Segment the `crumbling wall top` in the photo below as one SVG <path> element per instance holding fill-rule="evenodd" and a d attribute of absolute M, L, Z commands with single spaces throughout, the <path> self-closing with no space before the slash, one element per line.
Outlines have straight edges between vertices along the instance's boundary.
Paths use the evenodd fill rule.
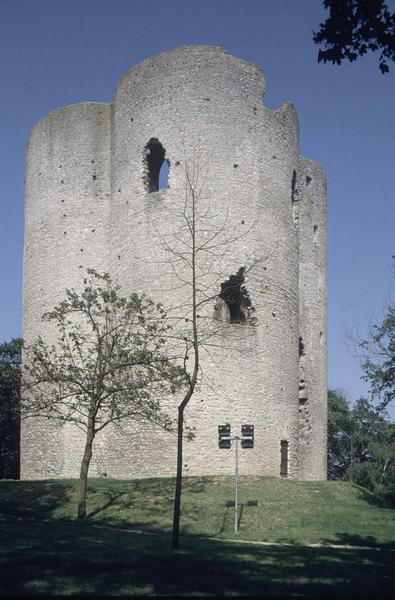
<path fill-rule="evenodd" d="M 238 72 L 240 86 L 245 84 L 245 79 L 248 78 L 250 86 L 254 86 L 257 95 L 260 100 L 265 92 L 265 78 L 261 68 L 256 64 L 234 56 L 222 47 L 210 45 L 186 45 L 160 53 L 143 61 L 130 69 L 119 82 L 115 95 L 116 98 L 127 85 L 134 80 L 140 80 L 156 76 L 159 67 L 164 74 L 173 74 L 175 69 L 180 69 L 184 66 L 187 71 L 193 68 L 203 68 L 207 70 L 207 76 L 216 71 L 221 77 L 231 67 Z"/>

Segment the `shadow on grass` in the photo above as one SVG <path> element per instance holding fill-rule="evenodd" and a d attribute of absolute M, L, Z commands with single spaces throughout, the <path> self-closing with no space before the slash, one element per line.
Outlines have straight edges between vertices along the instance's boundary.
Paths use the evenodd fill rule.
<path fill-rule="evenodd" d="M 41 518 L 51 518 L 56 510 L 60 509 L 69 503 L 74 495 L 76 483 L 56 480 L 50 480 L 46 481 L 1 481 L 0 512 L 4 515 L 15 515 L 23 517 L 32 516 L 38 516 Z"/>
<path fill-rule="evenodd" d="M 385 509 L 394 510 L 395 506 L 388 501 L 381 497 L 360 486 L 355 485 L 358 489 L 358 498 L 376 507 Z"/>
<path fill-rule="evenodd" d="M 334 597 L 363 598 L 374 597 L 389 598 L 394 591 L 391 570 L 393 555 L 389 552 L 302 548 L 298 547 L 262 547 L 203 540 L 191 537 L 181 539 L 181 549 L 175 553 L 170 550 L 170 536 L 139 535 L 135 533 L 103 530 L 78 523 L 31 523 L 28 528 L 22 522 L 0 522 L 0 536 L 7 549 L 0 552 L 0 596 L 27 595 L 97 595 L 101 596 L 122 595 L 185 595 L 220 596 L 235 595 L 265 597 L 271 596 Z"/>
<path fill-rule="evenodd" d="M 119 489 L 114 489 L 114 480 L 107 486 L 106 480 L 97 480 L 94 486 L 88 486 L 88 506 L 95 506 L 88 513 L 89 519 L 99 516 L 99 521 L 108 524 L 125 528 L 140 528 L 146 531 L 157 532 L 169 531 L 173 507 L 173 500 L 175 480 L 150 479 L 119 482 Z M 183 487 L 183 494 L 202 495 L 207 493 L 207 478 L 202 477 L 186 480 Z M 200 518 L 199 508 L 188 507 L 189 517 Z M 141 523 L 138 519 L 143 516 L 145 520 Z"/>
<path fill-rule="evenodd" d="M 211 537 L 221 536 L 225 531 L 225 529 L 230 528 L 230 521 L 232 521 L 232 526 L 234 527 L 235 514 L 234 501 L 226 501 L 222 522 L 219 530 Z M 249 506 L 244 503 L 240 503 L 238 507 L 237 527 L 238 527 L 239 532 L 241 527 L 242 523 L 243 516 L 246 506 Z"/>
<path fill-rule="evenodd" d="M 91 511 L 87 514 L 87 518 L 92 518 L 100 513 L 104 512 L 105 510 L 114 506 L 124 494 L 124 491 L 114 493 L 110 492 L 105 492 L 104 494 L 107 498 L 106 502 L 97 508 Z M 92 491 L 91 490 L 89 494 L 96 493 L 96 490 Z"/>
<path fill-rule="evenodd" d="M 344 532 L 340 532 L 336 534 L 336 538 L 327 539 L 322 542 L 323 544 L 346 545 L 358 547 L 366 547 L 379 548 L 382 550 L 395 550 L 395 541 L 388 542 L 386 543 L 378 540 L 373 536 L 363 536 L 356 534 L 352 534 Z"/>

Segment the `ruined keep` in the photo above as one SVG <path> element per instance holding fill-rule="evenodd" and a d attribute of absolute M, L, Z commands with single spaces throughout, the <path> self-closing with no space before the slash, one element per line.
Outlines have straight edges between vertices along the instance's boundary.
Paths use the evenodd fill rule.
<path fill-rule="evenodd" d="M 255 426 L 255 447 L 240 451 L 240 473 L 310 479 L 326 479 L 327 398 L 326 375 L 327 353 L 326 299 L 327 271 L 326 182 L 323 170 L 315 163 L 298 155 L 298 118 L 291 102 L 273 111 L 262 104 L 265 82 L 260 68 L 215 46 L 186 46 L 157 55 L 132 68 L 120 82 L 112 104 L 88 102 L 67 106 L 51 112 L 35 125 L 28 140 L 25 205 L 24 296 L 24 343 L 30 344 L 39 334 L 51 338 L 40 317 L 64 298 L 65 287 L 80 288 L 86 267 L 109 272 L 125 293 L 144 292 L 167 307 L 178 303 L 179 287 L 157 244 L 158 231 L 171 233 L 174 224 L 169 214 L 182 207 L 185 163 L 195 169 L 197 159 L 206 169 L 204 192 L 219 219 L 226 211 L 225 232 L 232 241 L 215 266 L 222 276 L 210 292 L 219 302 L 206 306 L 207 315 L 227 321 L 227 334 L 239 348 L 220 341 L 203 359 L 204 382 L 187 407 L 187 422 L 196 428 L 196 440 L 185 444 L 184 475 L 234 473 L 234 452 L 218 449 L 218 425 L 231 423 L 232 434 L 239 434 L 243 423 Z M 126 478 L 175 476 L 176 437 L 145 423 L 127 422 L 122 431 L 110 425 L 96 437 L 90 475 Z M 78 477 L 83 448 L 80 431 L 68 424 L 60 428 L 49 420 L 29 419 L 22 422 L 21 469 L 23 479 Z M 239 277 L 248 292 L 244 305 L 229 306 L 225 282 L 230 276 Z M 159 173 L 165 164 L 169 169 L 167 187 L 159 184 Z"/>

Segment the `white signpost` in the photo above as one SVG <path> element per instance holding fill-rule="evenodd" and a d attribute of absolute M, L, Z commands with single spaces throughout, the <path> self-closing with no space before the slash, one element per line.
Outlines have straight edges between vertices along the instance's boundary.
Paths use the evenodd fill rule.
<path fill-rule="evenodd" d="M 254 446 L 254 426 L 249 424 L 247 425 L 242 425 L 241 432 L 242 430 L 242 435 L 231 436 L 231 428 L 230 424 L 218 425 L 218 444 L 220 449 L 230 449 L 233 441 L 234 442 L 235 454 L 235 502 L 234 525 L 234 530 L 237 534 L 239 529 L 238 524 L 238 489 L 239 467 L 238 463 L 239 457 L 239 441 L 241 441 L 242 448 L 247 448 L 252 449 Z"/>

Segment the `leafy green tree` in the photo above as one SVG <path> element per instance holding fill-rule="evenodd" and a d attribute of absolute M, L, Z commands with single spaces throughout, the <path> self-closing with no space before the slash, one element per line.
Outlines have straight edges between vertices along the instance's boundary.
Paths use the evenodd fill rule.
<path fill-rule="evenodd" d="M 0 478 L 8 478 L 15 479 L 19 478 L 19 465 L 20 409 L 21 356 L 22 342 L 21 338 L 15 338 L 10 341 L 0 344 Z"/>
<path fill-rule="evenodd" d="M 329 10 L 329 17 L 325 22 L 320 24 L 320 31 L 314 32 L 313 41 L 321 46 L 318 55 L 318 61 L 329 62 L 333 64 L 339 64 L 346 59 L 351 62 L 370 51 L 380 51 L 379 68 L 383 74 L 389 72 L 388 60 L 395 61 L 395 13 L 391 13 L 383 0 L 324 0 L 324 7 Z"/>
<path fill-rule="evenodd" d="M 338 479 L 352 481 L 395 503 L 395 426 L 383 411 L 376 408 L 368 400 L 360 398 L 351 409 L 341 392 L 331 390 L 328 394 L 328 471 L 330 479 Z"/>
<path fill-rule="evenodd" d="M 111 423 L 117 423 L 125 419 L 148 420 L 167 430 L 173 430 L 173 421 L 161 410 L 161 397 L 175 392 L 184 384 L 183 371 L 176 365 L 170 342 L 170 329 L 164 309 L 143 295 L 132 294 L 127 298 L 120 295 L 120 287 L 113 285 L 109 274 L 100 274 L 88 268 L 88 276 L 83 280 L 84 286 L 83 291 L 66 290 L 66 299 L 42 318 L 54 325 L 58 336 L 55 345 L 46 344 L 41 337 L 31 346 L 24 349 L 23 374 L 24 378 L 23 413 L 26 417 L 40 416 L 58 420 L 61 424 L 72 422 L 85 433 L 85 447 L 80 470 L 78 517 L 83 520 L 86 516 L 87 477 L 96 435 Z"/>
<path fill-rule="evenodd" d="M 344 396 L 340 391 L 328 390 L 328 475 L 329 479 L 341 479 L 345 477 L 350 463 L 350 437 L 353 430 L 353 426 L 352 417 L 348 403 Z"/>
<path fill-rule="evenodd" d="M 383 411 L 376 408 L 366 399 L 361 398 L 355 404 L 351 412 L 353 423 L 353 428 L 351 440 L 351 459 L 348 471 L 349 479 L 379 495 L 395 503 L 395 424 L 389 421 Z"/>
<path fill-rule="evenodd" d="M 366 339 L 358 341 L 357 345 L 362 359 L 361 364 L 364 374 L 361 378 L 370 383 L 371 396 L 375 400 L 380 400 L 379 408 L 385 409 L 395 397 L 395 305 L 388 305 L 385 317 L 381 324 L 372 326 Z"/>

